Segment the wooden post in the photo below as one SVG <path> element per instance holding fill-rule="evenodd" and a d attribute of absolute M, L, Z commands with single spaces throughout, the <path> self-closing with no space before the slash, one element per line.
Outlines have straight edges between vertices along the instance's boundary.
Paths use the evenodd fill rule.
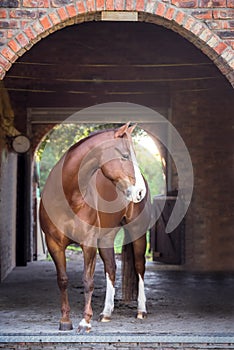
<path fill-rule="evenodd" d="M 124 244 L 129 241 L 129 234 L 126 229 L 125 231 L 124 229 L 125 234 L 124 243 L 122 250 L 122 298 L 123 302 L 129 302 L 135 300 L 137 300 L 138 288 L 138 277 L 135 270 L 134 258 L 133 249 L 133 244 L 131 243 Z"/>

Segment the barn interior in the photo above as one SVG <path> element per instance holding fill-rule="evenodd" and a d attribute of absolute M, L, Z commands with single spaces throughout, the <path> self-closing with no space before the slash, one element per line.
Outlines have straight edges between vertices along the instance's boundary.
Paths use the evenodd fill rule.
<path fill-rule="evenodd" d="M 66 27 L 51 34 L 37 43 L 16 61 L 5 77 L 4 82 L 14 114 L 14 127 L 31 139 L 31 150 L 27 154 L 17 155 L 11 149 L 8 139 L 4 137 L 3 148 L 1 186 L 5 201 L 0 205 L 1 221 L 1 237 L 0 256 L 1 279 L 4 281 L 13 268 L 33 264 L 35 249 L 35 236 L 32 194 L 33 183 L 32 176 L 32 165 L 34 153 L 44 136 L 56 125 L 75 112 L 91 106 L 113 102 L 132 103 L 147 107 L 159 113 L 175 127 L 182 138 L 189 152 L 193 166 L 194 180 L 193 194 L 183 227 L 179 232 L 179 242 L 176 253 L 176 261 L 168 259 L 161 261 L 156 246 L 151 276 L 157 276 L 158 271 L 170 270 L 193 275 L 197 271 L 201 273 L 218 273 L 212 281 L 213 286 L 220 284 L 220 273 L 227 277 L 229 282 L 234 270 L 233 204 L 233 198 L 231 188 L 233 181 L 232 167 L 233 145 L 232 123 L 234 108 L 233 88 L 214 63 L 194 44 L 176 32 L 154 23 L 135 22 L 96 22 L 82 23 Z M 167 174 L 169 178 L 167 193 L 178 190 L 178 174 L 175 168 L 171 167 Z M 228 327 L 219 323 L 221 331 L 231 331 Z M 185 283 L 194 284 L 188 276 Z M 173 244 L 169 254 L 176 252 Z M 230 303 L 230 314 L 234 308 Z M 163 244 L 168 248 L 168 241 Z M 225 290 L 225 281 L 222 285 Z"/>

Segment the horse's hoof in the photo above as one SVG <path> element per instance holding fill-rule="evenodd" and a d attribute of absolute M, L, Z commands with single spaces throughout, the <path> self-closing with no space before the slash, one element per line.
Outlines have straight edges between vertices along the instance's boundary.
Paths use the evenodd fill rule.
<path fill-rule="evenodd" d="M 82 320 L 79 324 L 77 331 L 80 334 L 89 333 L 91 330 L 91 324 L 85 321 L 87 320 L 83 319 Z"/>
<path fill-rule="evenodd" d="M 145 312 L 138 312 L 136 318 L 139 319 L 143 320 L 143 319 L 147 318 L 147 313 Z"/>
<path fill-rule="evenodd" d="M 91 329 L 91 327 L 85 326 L 79 326 L 77 330 L 77 333 L 81 334 L 90 333 Z"/>
<path fill-rule="evenodd" d="M 110 316 L 106 316 L 102 314 L 100 314 L 98 321 L 101 322 L 105 323 L 106 322 L 110 322 L 111 321 L 111 317 Z"/>
<path fill-rule="evenodd" d="M 65 321 L 60 321 L 59 328 L 60 331 L 69 331 L 73 329 L 72 323 L 71 321 L 63 322 Z"/>

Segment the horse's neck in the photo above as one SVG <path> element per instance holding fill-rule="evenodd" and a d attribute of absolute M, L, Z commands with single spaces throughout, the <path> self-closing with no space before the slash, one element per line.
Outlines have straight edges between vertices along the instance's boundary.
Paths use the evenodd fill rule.
<path fill-rule="evenodd" d="M 63 186 L 65 180 L 66 187 L 72 189 L 75 185 L 76 190 L 80 192 L 84 192 L 92 177 L 99 167 L 100 165 L 101 149 L 97 146 L 107 139 L 108 139 L 108 135 L 105 133 L 101 134 L 98 134 L 91 137 L 76 147 L 73 147 L 67 154 L 64 162 L 63 173 Z"/>

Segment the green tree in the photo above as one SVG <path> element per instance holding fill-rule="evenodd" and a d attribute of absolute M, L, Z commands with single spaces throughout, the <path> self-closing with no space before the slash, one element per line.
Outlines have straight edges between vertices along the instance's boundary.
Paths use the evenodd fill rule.
<path fill-rule="evenodd" d="M 150 152 L 150 151 L 136 143 L 135 146 L 136 155 L 138 163 L 142 173 L 146 179 L 149 185 L 151 196 L 152 197 L 156 195 L 161 194 L 165 192 L 165 177 L 163 172 L 161 160 L 159 155 L 155 155 Z"/>
<path fill-rule="evenodd" d="M 52 168 L 69 148 L 70 147 L 81 139 L 84 138 L 99 127 L 97 125 L 89 124 L 59 124 L 61 125 L 56 125 L 50 133 L 48 133 L 41 143 L 37 151 L 37 155 L 39 159 L 40 165 L 40 182 L 42 189 L 44 186 L 47 178 Z"/>

